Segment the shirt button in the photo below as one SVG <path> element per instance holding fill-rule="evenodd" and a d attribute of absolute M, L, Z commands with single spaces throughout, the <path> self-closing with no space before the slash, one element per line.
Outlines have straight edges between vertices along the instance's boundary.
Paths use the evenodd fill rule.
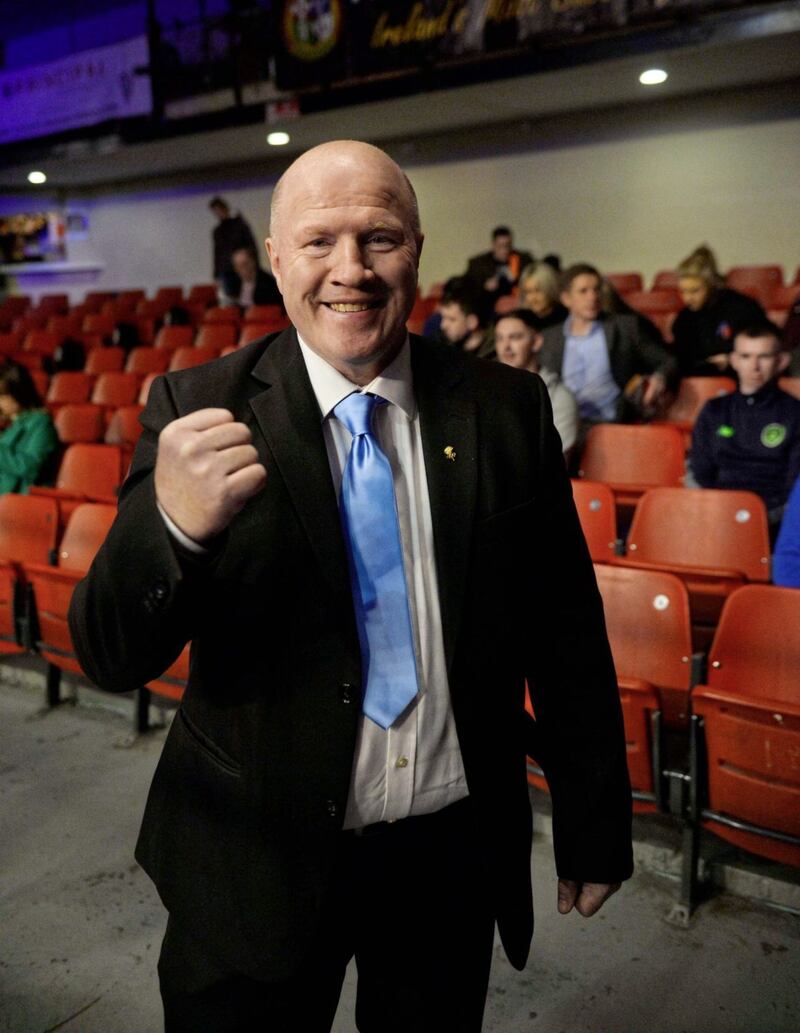
<path fill-rule="evenodd" d="M 408 757 L 402 756 L 397 759 L 395 767 L 399 769 L 403 769 L 408 766 L 409 762 Z"/>
<path fill-rule="evenodd" d="M 335 819 L 338 815 L 339 809 L 335 801 L 331 800 L 328 800 L 325 805 L 327 814 L 331 819 Z"/>
<path fill-rule="evenodd" d="M 346 704 L 351 704 L 355 698 L 355 688 L 353 684 L 349 683 L 342 683 L 340 686 L 340 697 L 342 702 Z"/>

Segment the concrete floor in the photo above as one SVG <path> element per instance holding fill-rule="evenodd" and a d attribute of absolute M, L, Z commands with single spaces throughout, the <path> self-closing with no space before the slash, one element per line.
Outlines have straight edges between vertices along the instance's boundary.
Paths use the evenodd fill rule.
<path fill-rule="evenodd" d="M 122 712 L 84 702 L 37 717 L 43 693 L 31 684 L 2 684 L 0 695 L 0 1033 L 157 1033 L 161 1028 L 155 964 L 166 919 L 153 888 L 133 860 L 132 852 L 147 788 L 164 738 L 159 731 L 128 749 L 117 746 L 129 729 Z M 663 920 L 676 893 L 673 883 L 642 871 L 592 921 L 555 912 L 555 880 L 549 841 L 537 836 L 534 853 L 537 928 L 533 954 L 525 972 L 514 972 L 497 946 L 484 1028 L 487 1033 L 774 1033 L 800 1030 L 800 919 L 723 893 L 699 907 L 689 931 L 677 929 Z M 352 1032 L 355 973 L 349 972 L 333 1033 Z"/>

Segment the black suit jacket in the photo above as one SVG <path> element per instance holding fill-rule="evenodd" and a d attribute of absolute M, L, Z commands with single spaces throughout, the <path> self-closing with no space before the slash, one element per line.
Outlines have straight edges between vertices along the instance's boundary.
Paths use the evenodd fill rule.
<path fill-rule="evenodd" d="M 658 372 L 664 375 L 669 386 L 674 384 L 676 373 L 676 361 L 663 345 L 645 333 L 635 315 L 615 315 L 603 313 L 600 317 L 606 340 L 612 377 L 622 392 L 633 375 Z M 546 328 L 543 332 L 543 342 L 538 354 L 541 365 L 561 375 L 566 341 L 563 323 Z M 628 408 L 625 398 L 621 395 L 618 406 L 618 419 L 634 418 L 635 413 Z"/>
<path fill-rule="evenodd" d="M 144 427 L 114 526 L 72 601 L 71 628 L 83 669 L 106 690 L 132 689 L 162 672 L 192 638 L 191 677 L 153 780 L 136 856 L 155 882 L 167 908 L 234 967 L 275 980 L 293 971 L 313 935 L 345 811 L 358 719 L 360 657 L 344 549 L 319 412 L 293 328 L 203 367 L 156 379 L 142 420 Z M 558 871 L 563 877 L 612 883 L 631 874 L 630 793 L 617 688 L 592 567 L 579 527 L 546 392 L 540 378 L 499 365 L 465 360 L 449 348 L 412 337 L 412 365 L 430 495 L 445 651 L 454 713 L 469 789 L 480 815 L 474 843 L 491 864 L 499 929 L 512 964 L 524 965 L 532 931 L 530 872 L 531 819 L 526 778 L 526 753 L 536 754 L 551 781 Z M 235 518 L 208 559 L 196 561 L 177 551 L 156 509 L 152 474 L 159 430 L 171 419 L 206 406 L 226 406 L 249 425 L 268 476 L 266 487 Z M 531 685 L 538 720 L 535 726 L 523 709 L 526 677 Z"/>
<path fill-rule="evenodd" d="M 469 259 L 465 277 L 471 281 L 477 288 L 484 290 L 484 283 L 495 276 L 501 264 L 497 262 L 492 251 L 488 251 Z M 494 299 L 509 293 L 516 282 L 503 279 L 495 292 L 489 292 Z M 525 268 L 533 262 L 533 258 L 530 253 L 514 251 L 519 257 L 519 275 L 523 272 Z"/>

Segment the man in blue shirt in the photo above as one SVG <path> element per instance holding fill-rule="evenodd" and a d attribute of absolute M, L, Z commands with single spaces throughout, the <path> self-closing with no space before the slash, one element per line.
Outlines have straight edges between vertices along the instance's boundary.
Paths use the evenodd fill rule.
<path fill-rule="evenodd" d="M 792 484 L 800 474 L 800 402 L 779 388 L 777 380 L 789 361 L 788 353 L 781 351 L 779 332 L 768 320 L 746 327 L 736 335 L 729 363 L 739 378 L 738 389 L 731 394 L 709 400 L 699 414 L 693 433 L 690 464 L 693 475 L 699 486 L 753 491 L 763 497 L 772 525 L 778 524 Z"/>
<path fill-rule="evenodd" d="M 582 419 L 587 423 L 623 421 L 637 414 L 626 398 L 625 390 L 634 375 L 649 375 L 641 400 L 642 408 L 646 410 L 656 404 L 674 375 L 675 362 L 659 340 L 645 336 L 635 315 L 612 315 L 602 311 L 601 275 L 593 266 L 581 263 L 568 268 L 562 276 L 561 300 L 570 313 L 563 325 L 546 328 L 539 356 L 542 366 L 560 374 L 563 383 L 576 397 Z"/>

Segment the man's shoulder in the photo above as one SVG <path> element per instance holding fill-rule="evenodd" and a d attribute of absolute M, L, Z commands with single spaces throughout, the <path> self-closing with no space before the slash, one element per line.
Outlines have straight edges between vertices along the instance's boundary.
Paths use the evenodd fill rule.
<path fill-rule="evenodd" d="M 461 381 L 477 392 L 477 396 L 485 395 L 497 402 L 499 398 L 507 398 L 517 392 L 530 394 L 531 386 L 538 378 L 491 359 L 478 358 L 466 355 L 449 345 L 412 335 L 411 340 L 413 368 L 416 376 L 427 378 Z"/>

